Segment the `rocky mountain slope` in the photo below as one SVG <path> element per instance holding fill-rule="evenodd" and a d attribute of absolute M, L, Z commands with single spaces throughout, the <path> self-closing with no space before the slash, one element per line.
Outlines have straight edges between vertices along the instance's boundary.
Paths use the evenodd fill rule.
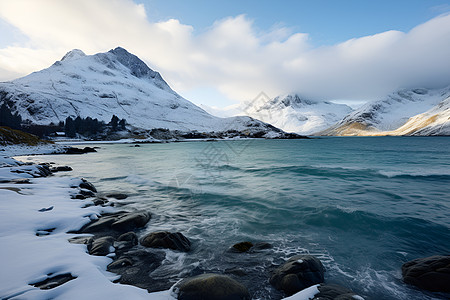
<path fill-rule="evenodd" d="M 69 117 L 95 118 L 107 122 L 115 115 L 136 127 L 145 129 L 164 128 L 171 130 L 208 132 L 233 130 L 244 131 L 265 131 L 274 137 L 274 132 L 279 133 L 274 127 L 249 117 L 219 118 L 211 115 L 202 109 L 183 98 L 170 88 L 158 72 L 152 70 L 136 56 L 119 47 L 108 52 L 91 55 L 86 55 L 80 50 L 73 50 L 69 52 L 61 59 L 48 68 L 9 82 L 0 83 L 0 105 L 6 103 L 13 113 L 18 113 L 25 120 L 38 125 L 57 124 Z"/>
<path fill-rule="evenodd" d="M 450 86 L 438 89 L 422 89 L 403 90 L 393 93 L 385 98 L 377 101 L 369 102 L 348 115 L 339 122 L 327 129 L 316 133 L 320 135 L 354 136 L 393 135 L 450 135 L 449 126 L 449 106 Z"/>

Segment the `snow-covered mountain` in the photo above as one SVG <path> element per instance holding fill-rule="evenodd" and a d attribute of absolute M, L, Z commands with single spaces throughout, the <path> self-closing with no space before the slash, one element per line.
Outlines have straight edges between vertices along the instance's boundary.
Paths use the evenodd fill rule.
<path fill-rule="evenodd" d="M 115 115 L 136 127 L 145 129 L 160 128 L 166 128 L 171 130 L 190 131 L 195 130 L 203 132 L 234 130 L 242 131 L 247 130 L 259 130 L 272 131 L 274 128 L 260 121 L 247 117 L 220 118 L 211 115 L 205 111 L 182 97 L 172 90 L 159 73 L 152 70 L 136 56 L 119 47 L 108 52 L 91 55 L 86 55 L 80 50 L 73 50 L 69 52 L 61 59 L 48 68 L 9 82 L 0 83 L 0 104 L 6 103 L 13 113 L 18 112 L 24 120 L 28 120 L 37 125 L 57 124 L 69 117 L 96 118 L 107 123 Z"/>
<path fill-rule="evenodd" d="M 242 107 L 243 112 L 250 116 L 271 124 L 288 132 L 294 132 L 300 134 L 311 134 L 330 127 L 352 111 L 352 108 L 346 105 L 323 101 L 316 101 L 305 99 L 296 94 L 287 94 L 289 95 L 279 96 L 272 99 L 265 97 L 259 97 L 250 103 Z"/>
<path fill-rule="evenodd" d="M 450 86 L 445 88 L 435 89 L 425 89 L 425 88 L 406 90 L 402 90 L 391 94 L 383 99 L 367 103 L 358 109 L 348 115 L 339 122 L 329 128 L 318 133 L 320 135 L 426 135 L 444 135 L 445 128 L 449 128 L 448 110 L 449 106 Z"/>

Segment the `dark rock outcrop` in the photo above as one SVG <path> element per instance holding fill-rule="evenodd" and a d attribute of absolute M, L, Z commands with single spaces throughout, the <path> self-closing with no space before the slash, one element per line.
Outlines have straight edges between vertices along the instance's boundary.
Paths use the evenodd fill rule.
<path fill-rule="evenodd" d="M 250 300 L 250 295 L 246 287 L 228 276 L 216 274 L 204 274 L 188 278 L 183 280 L 174 287 L 174 291 L 178 294 L 177 300 L 196 300 L 200 299 L 205 300 Z"/>
<path fill-rule="evenodd" d="M 405 283 L 411 284 L 423 289 L 435 292 L 441 292 L 450 293 L 450 256 L 433 256 L 429 257 L 416 259 L 402 265 L 402 275 Z"/>
<path fill-rule="evenodd" d="M 284 291 L 287 295 L 291 295 L 310 286 L 324 282 L 324 275 L 325 269 L 319 259 L 310 255 L 297 255 L 292 257 L 284 264 L 276 269 L 270 279 L 270 282 L 276 289 Z"/>
<path fill-rule="evenodd" d="M 188 252 L 190 249 L 191 244 L 189 240 L 182 234 L 178 232 L 173 233 L 164 231 L 158 231 L 160 232 L 155 232 L 148 234 L 141 239 L 141 245 L 152 248 L 162 248 Z"/>

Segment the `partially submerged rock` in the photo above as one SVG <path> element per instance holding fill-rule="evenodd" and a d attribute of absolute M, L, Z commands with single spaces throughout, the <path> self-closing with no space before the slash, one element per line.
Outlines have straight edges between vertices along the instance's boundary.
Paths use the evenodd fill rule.
<path fill-rule="evenodd" d="M 402 275 L 405 283 L 411 284 L 423 289 L 435 292 L 441 292 L 450 293 L 450 256 L 430 256 L 432 257 L 420 258 L 403 264 L 402 269 Z"/>
<path fill-rule="evenodd" d="M 314 296 L 313 300 L 363 300 L 365 299 L 356 294 L 351 290 L 347 288 L 334 284 L 322 284 L 317 287 L 319 291 L 319 293 Z"/>
<path fill-rule="evenodd" d="M 234 244 L 232 247 L 232 251 L 237 252 L 246 252 L 250 250 L 253 246 L 253 243 L 249 242 L 239 242 L 241 243 Z"/>
<path fill-rule="evenodd" d="M 183 280 L 174 287 L 174 290 L 177 295 L 177 300 L 196 300 L 200 299 L 205 300 L 250 300 L 251 298 L 247 288 L 232 278 L 224 275 L 214 274 L 204 274 L 188 278 Z"/>
<path fill-rule="evenodd" d="M 291 295 L 313 285 L 321 283 L 324 281 L 324 275 L 325 269 L 319 259 L 310 255 L 297 255 L 292 257 L 285 263 L 274 271 L 270 279 L 270 282 L 276 289 L 284 291 L 287 295 Z"/>
<path fill-rule="evenodd" d="M 187 252 L 190 250 L 191 242 L 181 233 L 177 232 L 173 233 L 165 231 L 158 231 L 160 232 L 155 232 L 148 234 L 141 239 L 141 245 L 152 248 L 162 248 L 175 250 Z"/>

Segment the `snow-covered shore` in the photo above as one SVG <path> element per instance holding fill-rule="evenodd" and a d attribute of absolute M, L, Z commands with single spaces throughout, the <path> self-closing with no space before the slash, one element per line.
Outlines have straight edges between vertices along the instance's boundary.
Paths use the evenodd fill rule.
<path fill-rule="evenodd" d="M 2 260 L 2 269 L 0 273 L 0 299 L 131 299 L 170 300 L 175 299 L 171 290 L 149 294 L 147 290 L 128 285 L 113 283 L 119 276 L 106 271 L 107 265 L 112 262 L 112 258 L 105 256 L 93 256 L 88 254 L 86 245 L 69 243 L 68 239 L 81 235 L 67 233 L 78 229 L 103 213 L 112 212 L 114 208 L 89 205 L 91 200 L 72 199 L 71 195 L 77 193 L 81 179 L 55 176 L 41 177 L 39 166 L 23 164 L 13 159 L 12 156 L 50 153 L 60 149 L 60 146 L 47 145 L 40 147 L 6 146 L 0 154 L 0 223 L 0 256 Z M 288 298 L 292 300 L 311 299 L 318 292 L 317 288 L 310 288 Z M 57 284 L 47 284 L 46 288 L 42 289 L 52 278 Z M 67 281 L 59 282 L 56 278 L 66 277 Z"/>
<path fill-rule="evenodd" d="M 0 273 L 0 299 L 157 299 L 172 299 L 169 291 L 149 294 L 146 290 L 131 286 L 112 283 L 118 276 L 106 271 L 106 267 L 113 259 L 102 256 L 92 256 L 87 253 L 86 245 L 69 244 L 68 239 L 76 235 L 66 233 L 78 229 L 92 218 L 111 209 L 97 206 L 86 206 L 88 200 L 71 199 L 70 195 L 75 192 L 71 186 L 78 186 L 80 179 L 53 176 L 45 178 L 37 178 L 35 166 L 21 165 L 9 156 L 54 152 L 55 146 L 34 147 L 8 146 L 2 152 L 0 159 L 0 234 L 0 256 L 2 260 L 2 269 Z M 50 289 L 40 289 L 32 285 L 62 274 L 71 274 L 75 279 Z M 14 179 L 29 179 L 29 181 L 14 182 Z"/>

